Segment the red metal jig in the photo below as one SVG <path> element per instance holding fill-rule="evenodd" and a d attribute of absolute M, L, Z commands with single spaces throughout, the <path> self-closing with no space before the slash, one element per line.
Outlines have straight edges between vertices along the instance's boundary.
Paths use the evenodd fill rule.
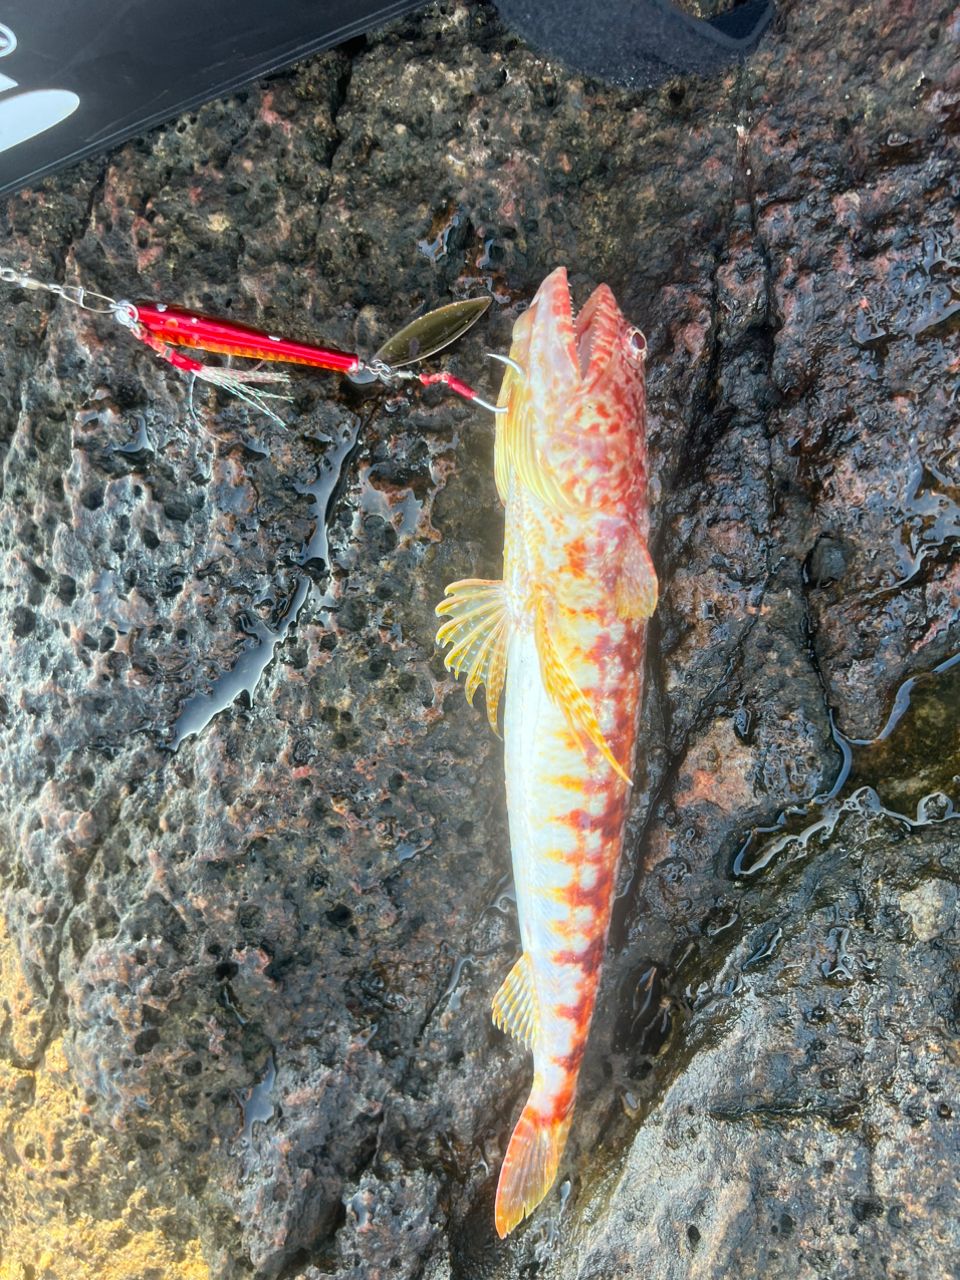
<path fill-rule="evenodd" d="M 263 412 L 278 418 L 263 399 L 284 397 L 261 390 L 262 383 L 289 381 L 288 375 L 274 372 L 213 368 L 175 351 L 178 346 L 217 354 L 318 368 L 341 373 L 358 383 L 380 382 L 390 386 L 402 380 L 415 380 L 424 386 L 443 384 L 454 393 L 493 412 L 500 411 L 465 382 L 446 372 L 424 375 L 401 366 L 426 359 L 461 336 L 489 308 L 490 298 L 451 303 L 415 319 L 390 339 L 369 362 L 357 354 L 280 337 L 260 329 L 163 304 L 118 302 L 114 312 L 115 318 L 171 364 L 255 403 Z"/>
<path fill-rule="evenodd" d="M 358 355 L 282 338 L 253 327 L 210 317 L 178 307 L 138 302 L 131 305 L 131 330 L 138 324 L 147 333 L 164 343 L 219 354 L 273 362 L 283 362 L 313 367 L 346 374 L 356 373 L 362 363 Z"/>
<path fill-rule="evenodd" d="M 120 301 L 76 287 L 43 282 L 6 266 L 0 266 L 0 281 L 26 288 L 48 291 L 85 310 L 113 316 L 116 321 L 175 368 L 234 393 L 278 421 L 282 421 L 267 402 L 288 397 L 281 392 L 264 390 L 265 385 L 285 385 L 291 380 L 286 372 L 213 367 L 179 351 L 177 347 L 234 357 L 317 368 L 343 374 L 358 384 L 377 382 L 390 386 L 404 380 L 418 382 L 423 386 L 442 385 L 463 398 L 495 413 L 503 411 L 480 396 L 472 387 L 448 372 L 425 374 L 403 367 L 427 359 L 463 335 L 489 307 L 490 298 L 471 299 L 445 305 L 413 320 L 385 343 L 371 360 L 338 349 L 287 339 L 256 328 L 166 304 Z"/>

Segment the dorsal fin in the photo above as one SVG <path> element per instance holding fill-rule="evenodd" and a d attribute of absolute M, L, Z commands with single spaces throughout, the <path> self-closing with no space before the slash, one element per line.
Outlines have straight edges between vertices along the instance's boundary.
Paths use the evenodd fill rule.
<path fill-rule="evenodd" d="M 638 531 L 634 531 L 626 541 L 620 576 L 617 582 L 615 596 L 618 615 L 622 618 L 640 620 L 651 617 L 655 610 L 658 597 L 658 579 L 645 541 Z"/>

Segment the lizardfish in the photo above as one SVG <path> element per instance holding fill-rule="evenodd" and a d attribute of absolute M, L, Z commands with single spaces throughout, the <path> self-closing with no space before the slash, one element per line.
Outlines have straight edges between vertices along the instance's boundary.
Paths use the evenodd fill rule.
<path fill-rule="evenodd" d="M 570 1124 L 605 948 L 633 769 L 646 624 L 657 603 L 657 578 L 649 555 L 643 335 L 624 319 L 608 286 L 600 285 L 574 319 L 565 268 L 558 268 L 543 282 L 530 307 L 517 321 L 498 404 L 494 476 L 506 513 L 503 580 L 468 579 L 450 584 L 436 612 L 445 619 L 437 634 L 448 669 L 465 674 L 468 700 L 483 682 L 488 719 L 495 731 L 503 686 L 506 692 L 503 726 L 507 803 L 522 952 L 493 1001 L 494 1021 L 534 1051 L 533 1088 L 514 1131 L 499 1175 L 495 1225 L 502 1238 L 539 1204 L 554 1182 Z"/>

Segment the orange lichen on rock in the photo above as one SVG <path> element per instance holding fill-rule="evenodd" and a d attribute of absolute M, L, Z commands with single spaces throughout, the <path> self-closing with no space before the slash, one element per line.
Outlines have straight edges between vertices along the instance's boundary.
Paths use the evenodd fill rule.
<path fill-rule="evenodd" d="M 16 1063 L 27 1064 L 36 1059 L 45 1035 L 45 1005 L 36 999 L 13 947 L 5 927 L 0 920 L 0 1051 Z"/>
<path fill-rule="evenodd" d="M 5 1155 L 0 1181 L 0 1280 L 64 1280 L 125 1280 L 155 1276 L 164 1280 L 208 1280 L 209 1272 L 199 1245 L 172 1204 L 149 1203 L 145 1189 L 138 1185 L 136 1166 L 122 1154 L 113 1135 L 94 1132 L 59 1037 L 44 1044 L 44 1005 L 31 991 L 3 922 L 0 918 L 0 1129 Z"/>

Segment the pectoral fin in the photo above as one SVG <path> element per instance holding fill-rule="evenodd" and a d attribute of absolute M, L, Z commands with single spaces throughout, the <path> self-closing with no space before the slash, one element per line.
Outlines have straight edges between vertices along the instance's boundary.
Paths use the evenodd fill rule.
<path fill-rule="evenodd" d="M 534 1042 L 540 1027 L 540 1020 L 529 957 L 524 952 L 513 966 L 493 1000 L 492 1014 L 495 1025 L 516 1038 L 526 1047 L 530 1047 Z"/>
<path fill-rule="evenodd" d="M 616 588 L 616 602 L 618 615 L 624 619 L 641 620 L 650 617 L 655 612 L 658 596 L 658 579 L 646 543 L 639 532 L 635 532 L 628 542 L 625 549 L 621 571 Z"/>
<path fill-rule="evenodd" d="M 512 367 L 507 369 L 498 404 L 507 406 L 507 413 L 497 417 L 495 449 L 495 478 L 501 500 L 506 504 L 509 492 L 509 479 L 512 472 L 519 484 L 553 510 L 566 511 L 574 509 L 576 505 L 563 490 L 548 465 L 541 456 L 535 444 L 532 405 L 522 377 Z"/>
<path fill-rule="evenodd" d="M 466 669 L 465 693 L 471 705 L 477 688 L 481 683 L 485 684 L 487 716 L 492 729 L 497 732 L 497 710 L 505 678 L 508 635 L 508 621 L 502 581 L 468 579 L 449 584 L 445 590 L 445 599 L 435 608 L 436 615 L 447 619 L 438 630 L 436 640 L 441 647 L 451 645 L 444 659 L 444 665 L 458 677 Z"/>
<path fill-rule="evenodd" d="M 535 634 L 543 684 L 549 696 L 564 712 L 572 730 L 590 740 L 620 777 L 630 785 L 631 780 L 608 746 L 593 708 L 574 680 L 557 646 L 548 620 L 546 603 L 542 600 L 537 604 Z"/>

